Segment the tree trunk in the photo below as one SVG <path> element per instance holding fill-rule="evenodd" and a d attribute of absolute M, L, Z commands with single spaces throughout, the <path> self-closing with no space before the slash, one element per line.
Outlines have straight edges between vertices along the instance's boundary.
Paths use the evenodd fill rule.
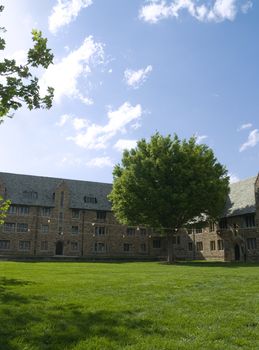
<path fill-rule="evenodd" d="M 167 262 L 170 264 L 174 262 L 175 261 L 173 251 L 173 232 L 167 232 L 167 251 L 168 253 L 167 258 Z"/>

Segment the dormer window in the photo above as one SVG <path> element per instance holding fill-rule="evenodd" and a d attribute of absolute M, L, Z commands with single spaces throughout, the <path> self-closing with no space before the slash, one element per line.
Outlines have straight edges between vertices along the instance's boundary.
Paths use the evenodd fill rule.
<path fill-rule="evenodd" d="M 84 203 L 88 203 L 95 204 L 97 203 L 97 198 L 96 197 L 88 196 L 84 196 Z"/>
<path fill-rule="evenodd" d="M 37 199 L 38 197 L 38 193 L 34 191 L 23 191 L 23 196 L 27 199 Z"/>

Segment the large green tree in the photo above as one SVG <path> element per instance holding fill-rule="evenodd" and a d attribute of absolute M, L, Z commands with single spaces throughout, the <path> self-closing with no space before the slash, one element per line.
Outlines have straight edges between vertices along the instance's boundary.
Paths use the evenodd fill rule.
<path fill-rule="evenodd" d="M 41 31 L 36 30 L 32 30 L 32 39 L 35 45 L 27 52 L 27 61 L 24 65 L 17 64 L 15 60 L 4 58 L 0 63 L 0 124 L 5 116 L 12 117 L 13 113 L 24 105 L 30 110 L 34 109 L 45 108 L 49 109 L 51 107 L 54 94 L 54 89 L 50 87 L 47 88 L 47 93 L 44 97 L 40 95 L 39 79 L 34 74 L 36 68 L 40 67 L 47 68 L 53 61 L 53 55 L 50 49 L 47 48 L 47 39 L 42 37 Z M 3 201 L 3 199 L 0 195 L 0 223 L 2 223 L 9 205 L 10 201 Z M 0 35 L 0 50 L 3 51 L 6 45 L 5 39 Z M 0 33 L 3 33 L 7 30 L 3 27 L 0 27 Z M 0 4 L 0 13 L 3 11 L 4 7 Z"/>
<path fill-rule="evenodd" d="M 204 144 L 197 144 L 195 137 L 182 141 L 175 135 L 174 137 L 168 136 L 164 137 L 157 132 L 148 143 L 144 138 L 138 142 L 136 148 L 124 151 L 121 163 L 115 166 L 113 173 L 114 181 L 112 191 L 108 198 L 112 201 L 112 208 L 119 222 L 129 225 L 143 225 L 158 229 L 168 236 L 168 261 L 172 262 L 172 237 L 175 232 L 202 214 L 212 219 L 218 218 L 224 207 L 229 188 L 229 180 L 226 169 L 216 159 L 212 150 Z"/>

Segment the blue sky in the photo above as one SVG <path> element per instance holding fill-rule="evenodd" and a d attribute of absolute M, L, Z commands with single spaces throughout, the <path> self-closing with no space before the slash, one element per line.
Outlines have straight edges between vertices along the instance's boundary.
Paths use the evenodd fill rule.
<path fill-rule="evenodd" d="M 106 182 L 111 182 L 113 165 L 120 161 L 123 148 L 133 147 L 140 138 L 148 138 L 157 131 L 165 135 L 177 133 L 180 138 L 188 138 L 193 135 L 197 135 L 197 142 L 205 143 L 213 149 L 218 160 L 226 166 L 233 181 L 256 175 L 258 171 L 259 157 L 259 78 L 258 70 L 259 54 L 259 5 L 257 1 L 241 0 L 132 0 L 128 1 L 108 0 L 46 0 L 42 1 L 22 0 L 2 0 L 5 10 L 1 17 L 1 24 L 7 27 L 5 56 L 16 58 L 18 62 L 24 62 L 26 51 L 31 45 L 31 28 L 41 29 L 55 55 L 54 64 L 46 71 L 38 71 L 42 92 L 48 84 L 55 88 L 55 100 L 52 110 L 28 112 L 25 108 L 16 113 L 13 119 L 6 119 L 0 127 L 1 171 Z"/>

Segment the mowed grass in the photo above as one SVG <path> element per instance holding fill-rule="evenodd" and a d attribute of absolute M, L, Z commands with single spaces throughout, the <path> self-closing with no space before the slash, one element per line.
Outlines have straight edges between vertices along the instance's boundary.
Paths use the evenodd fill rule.
<path fill-rule="evenodd" d="M 40 263 L 0 262 L 0 350 L 70 350 L 125 349 L 129 350 L 196 349 L 202 350 L 225 349 L 259 349 L 259 265 L 226 264 L 222 263 L 186 263 L 171 265 L 159 263 Z"/>

